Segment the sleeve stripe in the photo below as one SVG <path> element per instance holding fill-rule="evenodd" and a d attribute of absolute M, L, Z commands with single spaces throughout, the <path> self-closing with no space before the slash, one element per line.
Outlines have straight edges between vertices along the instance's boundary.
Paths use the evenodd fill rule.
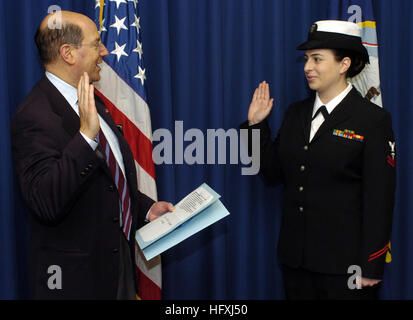
<path fill-rule="evenodd" d="M 384 248 L 377 252 L 372 254 L 372 255 L 369 256 L 369 260 L 368 260 L 369 262 L 376 259 L 382 255 L 387 252 L 388 248 L 388 243 Z"/>

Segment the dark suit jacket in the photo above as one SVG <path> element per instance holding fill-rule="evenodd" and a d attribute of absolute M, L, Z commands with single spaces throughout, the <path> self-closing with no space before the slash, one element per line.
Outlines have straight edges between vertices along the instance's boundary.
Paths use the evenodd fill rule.
<path fill-rule="evenodd" d="M 282 125 L 275 140 L 271 140 L 269 127 L 266 120 L 248 129 L 260 129 L 261 149 L 261 172 L 266 180 L 271 183 L 282 182 L 285 186 L 285 198 L 281 229 L 278 246 L 278 253 L 280 262 L 292 267 L 302 267 L 312 271 L 330 274 L 346 274 L 350 265 L 357 265 L 361 267 L 363 277 L 381 279 L 383 271 L 386 249 L 390 237 L 395 187 L 395 169 L 390 160 L 392 150 L 388 141 L 394 142 L 390 113 L 362 98 L 356 90 L 352 89 L 321 126 L 310 144 L 309 137 L 314 97 L 291 105 L 286 112 Z M 362 141 L 352 140 L 332 134 L 335 129 L 343 131 L 348 130 L 364 137 Z M 244 123 L 240 128 L 247 128 L 249 123 Z"/>
<path fill-rule="evenodd" d="M 34 298 L 71 298 L 116 299 L 119 271 L 120 228 L 119 223 L 119 197 L 109 169 L 102 158 L 88 144 L 79 132 L 80 123 L 78 116 L 66 100 L 45 76 L 36 85 L 19 107 L 11 122 L 12 153 L 23 196 L 30 210 L 31 237 L 30 246 L 30 266 L 31 286 Z M 117 136 L 122 154 L 131 197 L 132 221 L 131 240 L 129 244 L 132 261 L 134 261 L 134 231 L 144 223 L 145 215 L 153 201 L 138 191 L 135 167 L 132 154 L 126 141 L 120 133 L 101 101 L 95 95 L 97 110 Z M 53 265 L 60 266 L 62 274 L 62 290 L 51 290 L 48 286 L 48 279 L 53 275 L 48 273 L 48 268 Z"/>

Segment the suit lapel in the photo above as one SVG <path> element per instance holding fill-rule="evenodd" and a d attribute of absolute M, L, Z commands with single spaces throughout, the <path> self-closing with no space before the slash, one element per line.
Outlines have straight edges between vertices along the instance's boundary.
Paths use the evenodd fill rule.
<path fill-rule="evenodd" d="M 119 129 L 114 122 L 113 118 L 112 117 L 107 109 L 105 105 L 97 95 L 95 95 L 95 102 L 98 113 L 109 126 L 116 136 L 122 153 L 122 155 L 125 159 L 125 144 L 127 144 L 122 134 Z M 126 166 L 125 169 L 126 171 Z"/>
<path fill-rule="evenodd" d="M 319 129 L 317 131 L 314 137 L 311 142 L 312 143 L 325 133 L 342 122 L 348 119 L 352 114 L 356 105 L 355 99 L 358 95 L 358 92 L 353 88 L 348 94 L 334 109 L 327 120 L 323 122 Z"/>
<path fill-rule="evenodd" d="M 80 127 L 79 117 L 64 97 L 54 85 L 50 82 L 46 76 L 44 76 L 39 83 L 41 89 L 45 91 L 51 98 L 53 105 L 54 110 L 62 119 L 62 126 L 72 137 L 79 131 Z"/>

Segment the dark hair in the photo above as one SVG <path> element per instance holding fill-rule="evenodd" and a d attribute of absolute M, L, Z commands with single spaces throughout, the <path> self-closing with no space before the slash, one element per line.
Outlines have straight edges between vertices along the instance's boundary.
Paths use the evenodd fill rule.
<path fill-rule="evenodd" d="M 331 49 L 333 52 L 335 56 L 336 61 L 338 62 L 342 61 L 345 57 L 349 57 L 351 60 L 351 64 L 349 68 L 346 73 L 346 77 L 351 78 L 357 75 L 364 69 L 366 62 L 362 57 L 362 55 L 356 52 L 350 50 L 338 49 Z"/>
<path fill-rule="evenodd" d="M 46 27 L 41 29 L 39 27 L 35 35 L 35 41 L 41 60 L 43 64 L 47 64 L 52 62 L 58 57 L 60 48 L 63 44 L 67 44 L 80 45 L 83 40 L 83 33 L 80 27 L 72 23 L 67 22 L 60 28 L 53 29 Z"/>

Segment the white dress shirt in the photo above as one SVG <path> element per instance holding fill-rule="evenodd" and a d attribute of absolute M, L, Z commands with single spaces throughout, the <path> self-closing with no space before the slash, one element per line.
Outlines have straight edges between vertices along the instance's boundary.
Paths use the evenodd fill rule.
<path fill-rule="evenodd" d="M 342 100 L 346 97 L 353 87 L 351 83 L 348 83 L 348 85 L 344 91 L 343 91 L 328 103 L 324 104 L 320 99 L 317 91 L 313 109 L 312 116 L 313 117 L 321 106 L 325 105 L 328 113 L 331 114 L 332 112 L 338 104 L 340 104 Z M 310 137 L 309 141 L 311 142 L 315 135 L 317 131 L 325 120 L 323 115 L 320 112 L 312 122 L 311 125 Z"/>

